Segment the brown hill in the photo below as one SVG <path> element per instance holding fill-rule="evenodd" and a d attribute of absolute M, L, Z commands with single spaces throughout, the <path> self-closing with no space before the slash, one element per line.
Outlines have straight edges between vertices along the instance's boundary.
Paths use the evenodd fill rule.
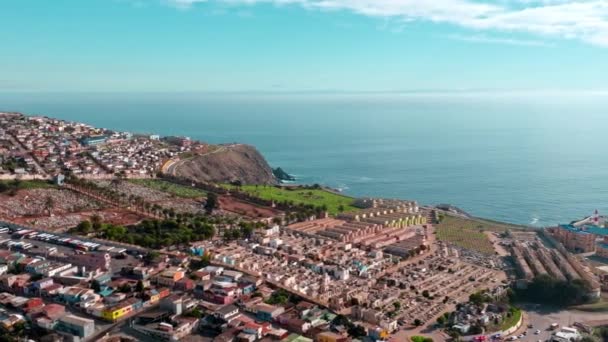
<path fill-rule="evenodd" d="M 217 151 L 201 155 L 195 156 L 189 159 L 180 161 L 176 166 L 175 171 L 176 176 L 190 179 L 198 181 L 213 182 L 226 182 L 240 181 L 244 184 L 276 184 L 277 181 L 273 174 L 272 170 L 265 159 L 255 147 L 248 145 L 236 144 L 238 145 L 221 146 Z"/>

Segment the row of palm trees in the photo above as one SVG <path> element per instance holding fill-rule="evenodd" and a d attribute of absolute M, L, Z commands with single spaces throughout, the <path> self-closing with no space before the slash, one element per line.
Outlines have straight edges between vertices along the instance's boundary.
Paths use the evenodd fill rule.
<path fill-rule="evenodd" d="M 86 193 L 98 196 L 118 207 L 128 207 L 132 210 L 138 213 L 153 217 L 157 219 L 174 220 L 180 223 L 189 223 L 196 219 L 202 219 L 201 214 L 189 212 L 178 212 L 172 208 L 167 208 L 155 203 L 148 202 L 143 197 L 132 194 L 127 194 L 118 190 L 124 178 L 117 176 L 111 180 L 110 186 L 106 187 L 100 185 L 90 180 L 74 177 L 66 178 L 66 183 Z M 228 226 L 235 224 L 237 220 L 230 217 L 215 217 L 208 217 L 205 221 L 224 224 Z"/>
<path fill-rule="evenodd" d="M 173 219 L 180 218 L 189 213 L 177 213 L 173 208 L 165 208 L 157 204 L 146 201 L 143 197 L 132 194 L 121 192 L 118 189 L 123 180 L 122 178 L 116 177 L 111 180 L 109 187 L 104 187 L 90 180 L 74 177 L 67 179 L 68 184 L 84 192 L 96 195 L 103 198 L 107 201 L 118 207 L 127 207 L 139 213 L 156 218 Z"/>

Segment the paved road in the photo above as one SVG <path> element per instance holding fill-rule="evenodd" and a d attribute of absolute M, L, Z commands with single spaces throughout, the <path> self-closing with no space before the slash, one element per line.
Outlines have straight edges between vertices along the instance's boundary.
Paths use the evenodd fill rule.
<path fill-rule="evenodd" d="M 583 323 L 591 321 L 605 319 L 608 315 L 605 313 L 586 312 L 574 310 L 567 310 L 552 308 L 530 304 L 522 307 L 526 312 L 526 320 L 524 326 L 513 335 L 518 335 L 527 330 L 527 336 L 519 341 L 536 341 L 540 340 L 544 341 L 548 340 L 553 332 L 549 330 L 550 325 L 557 322 L 561 327 L 566 326 L 573 326 L 574 322 L 579 322 Z M 535 336 L 534 332 L 540 329 L 540 334 Z M 531 324 L 534 328 L 527 328 L 527 324 Z"/>
<path fill-rule="evenodd" d="M 178 157 L 170 160 L 164 164 L 161 170 L 164 173 L 175 177 L 178 167 L 187 161 L 187 159 L 183 160 Z M 196 155 L 200 157 L 209 155 L 222 152 L 235 145 L 229 146 L 221 146 L 215 150 L 208 152 L 204 154 Z"/>

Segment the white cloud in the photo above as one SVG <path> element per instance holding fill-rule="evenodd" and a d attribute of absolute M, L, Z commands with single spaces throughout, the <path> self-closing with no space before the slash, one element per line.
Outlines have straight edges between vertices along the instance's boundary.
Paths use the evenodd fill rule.
<path fill-rule="evenodd" d="M 608 0 L 500 0 L 490 3 L 483 3 L 478 0 L 163 0 L 177 7 L 186 8 L 198 3 L 213 2 L 235 5 L 253 5 L 261 3 L 279 5 L 298 5 L 308 9 L 349 11 L 366 16 L 444 23 L 481 31 L 522 32 L 543 36 L 582 40 L 588 43 L 608 47 Z"/>

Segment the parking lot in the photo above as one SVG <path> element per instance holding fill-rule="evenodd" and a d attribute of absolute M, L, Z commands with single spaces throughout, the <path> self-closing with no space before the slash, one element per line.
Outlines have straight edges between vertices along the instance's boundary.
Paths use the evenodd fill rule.
<path fill-rule="evenodd" d="M 35 239 L 25 238 L 21 240 L 11 238 L 11 233 L 0 233 L 0 241 L 10 239 L 13 241 L 21 241 L 29 243 L 33 245 L 33 247 L 26 251 L 20 251 L 24 253 L 43 256 L 48 256 L 47 252 L 51 248 L 55 248 L 58 255 L 70 255 L 78 252 L 81 253 L 85 253 L 80 251 L 76 251 L 73 247 Z M 140 262 L 135 256 L 127 254 L 122 258 L 115 258 L 118 254 L 115 252 L 125 250 L 116 245 L 116 248 L 108 252 L 112 257 L 111 267 L 113 272 L 115 273 L 120 271 L 122 267 L 136 265 Z M 3 249 L 10 249 L 6 244 L 0 246 Z M 103 251 L 92 251 L 87 253 L 103 253 Z"/>
<path fill-rule="evenodd" d="M 521 308 L 526 311 L 526 320 L 524 326 L 513 335 L 519 336 L 524 331 L 528 332 L 525 337 L 518 339 L 518 341 L 546 341 L 550 339 L 553 332 L 550 328 L 551 324 L 556 323 L 561 327 L 575 327 L 576 322 L 583 323 L 605 319 L 607 314 L 603 313 L 586 312 L 574 310 L 566 310 L 555 308 L 550 308 L 533 304 L 525 305 Z M 537 336 L 535 333 L 536 329 L 541 331 Z M 533 328 L 528 328 L 529 324 Z"/>

